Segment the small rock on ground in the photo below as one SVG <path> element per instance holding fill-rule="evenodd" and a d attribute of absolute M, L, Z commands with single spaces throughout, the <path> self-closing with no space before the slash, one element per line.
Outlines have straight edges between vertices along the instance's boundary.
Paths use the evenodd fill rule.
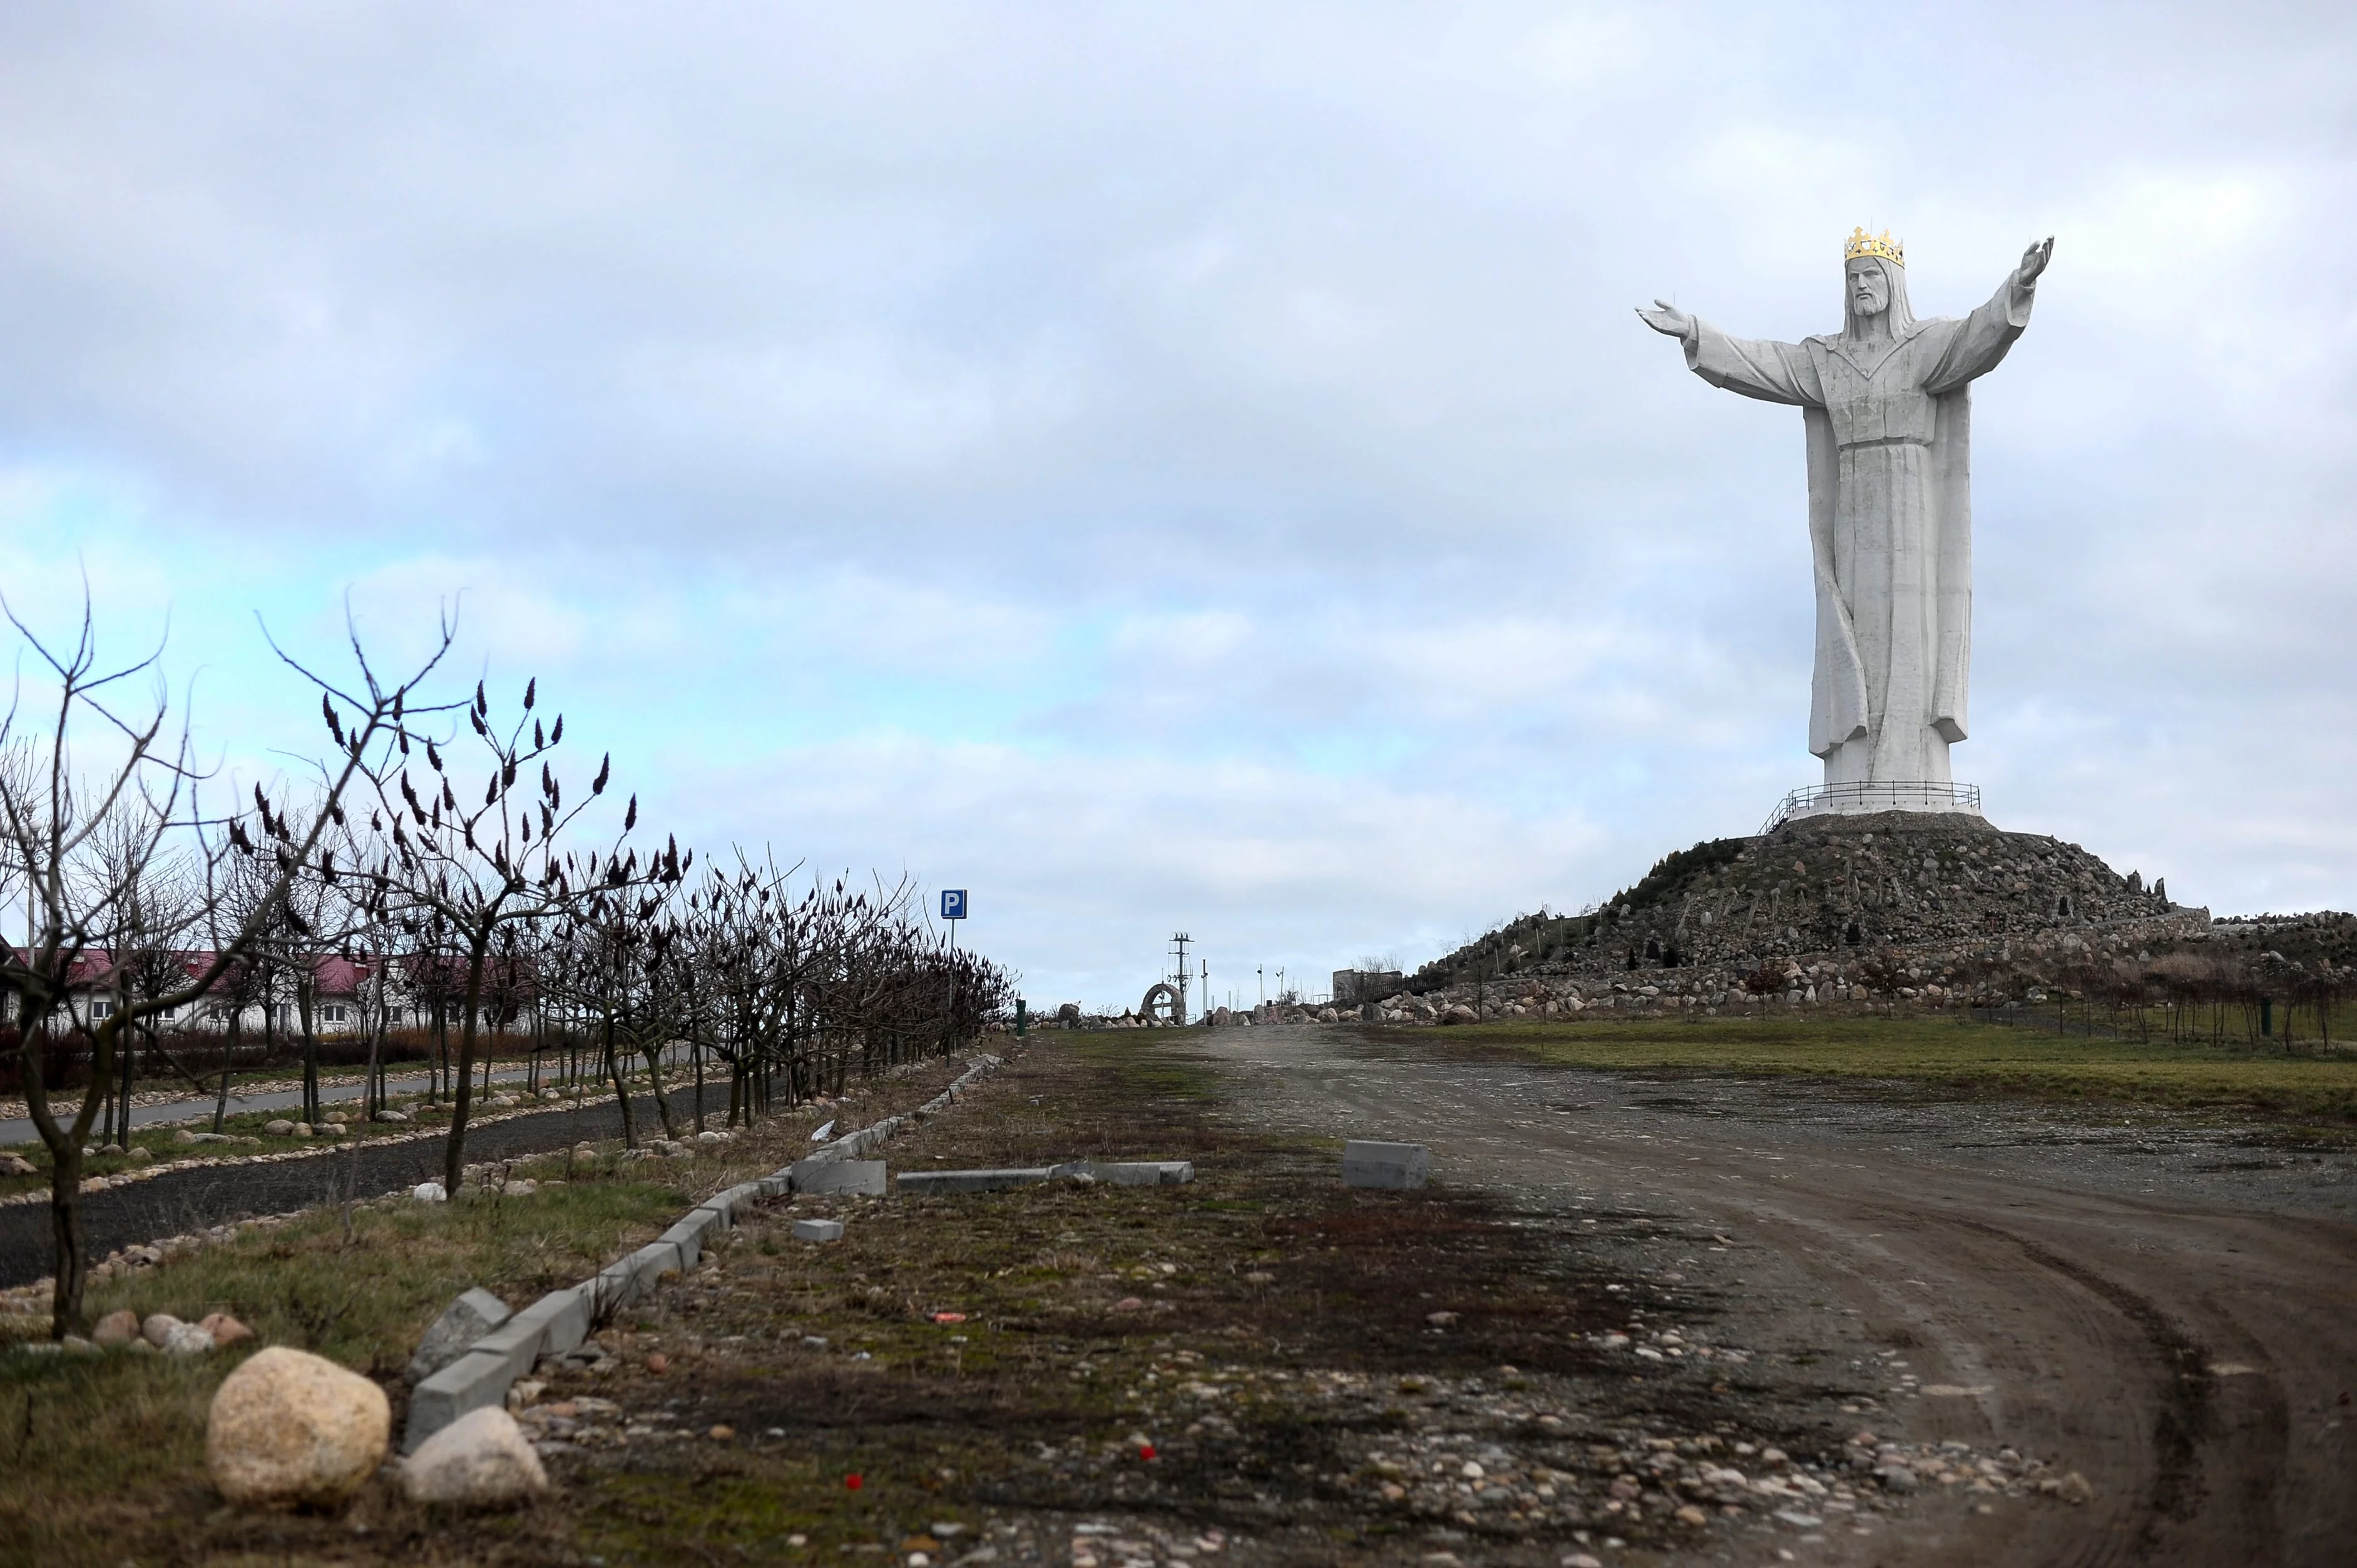
<path fill-rule="evenodd" d="M 538 1455 L 507 1410 L 487 1406 L 468 1413 L 433 1434 L 402 1465 L 403 1486 L 413 1502 L 476 1508 L 509 1505 L 548 1489 L 548 1477 Z"/>

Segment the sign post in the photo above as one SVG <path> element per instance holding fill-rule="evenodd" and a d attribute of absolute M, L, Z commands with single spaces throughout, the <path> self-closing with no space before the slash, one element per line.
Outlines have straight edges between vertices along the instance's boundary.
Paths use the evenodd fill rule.
<path fill-rule="evenodd" d="M 941 895 L 941 916 L 949 924 L 952 961 L 950 983 L 950 1011 L 949 1026 L 952 1031 L 955 1027 L 955 998 L 956 982 L 955 961 L 957 922 L 968 917 L 968 891 L 964 889 L 943 889 Z"/>

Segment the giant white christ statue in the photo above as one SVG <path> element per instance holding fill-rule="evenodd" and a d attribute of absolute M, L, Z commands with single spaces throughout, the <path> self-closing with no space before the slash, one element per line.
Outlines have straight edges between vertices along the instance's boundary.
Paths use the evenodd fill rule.
<path fill-rule="evenodd" d="M 2028 323 L 2037 280 L 2051 257 L 2052 239 L 2032 244 L 1994 297 L 1964 318 L 1915 319 L 1908 305 L 1902 245 L 1857 229 L 1846 246 L 1844 331 L 1792 343 L 1737 338 L 1662 301 L 1638 313 L 1650 328 L 1682 340 L 1688 367 L 1711 385 L 1803 409 L 1817 612 L 1809 750 L 1824 760 L 1828 809 L 1948 808 L 1953 800 L 1949 746 L 1965 738 L 1970 632 L 1969 382 L 1997 366 Z"/>

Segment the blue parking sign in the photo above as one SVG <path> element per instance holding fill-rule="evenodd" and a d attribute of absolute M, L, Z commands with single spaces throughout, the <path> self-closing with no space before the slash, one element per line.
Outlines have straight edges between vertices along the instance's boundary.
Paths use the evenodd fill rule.
<path fill-rule="evenodd" d="M 967 918 L 968 893 L 963 889 L 945 890 L 941 895 L 941 907 L 942 918 L 948 920 L 959 920 Z"/>

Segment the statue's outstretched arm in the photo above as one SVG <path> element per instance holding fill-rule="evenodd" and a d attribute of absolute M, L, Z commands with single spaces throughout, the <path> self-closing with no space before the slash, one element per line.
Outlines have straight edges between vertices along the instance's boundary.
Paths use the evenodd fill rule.
<path fill-rule="evenodd" d="M 2050 263 L 2055 242 L 2050 236 L 2040 242 L 2033 242 L 2026 250 L 2015 274 L 2016 280 L 2023 286 L 2032 285 Z"/>
<path fill-rule="evenodd" d="M 1822 405 L 1824 399 L 1817 374 L 1805 351 L 1796 345 L 1734 338 L 1658 298 L 1651 310 L 1641 307 L 1636 314 L 1652 329 L 1682 340 L 1688 367 L 1711 384 L 1765 401 L 1790 404 Z"/>
<path fill-rule="evenodd" d="M 1637 313 L 1644 323 L 1658 332 L 1691 342 L 1697 328 L 1696 318 L 1657 298 L 1652 310 L 1639 306 Z"/>
<path fill-rule="evenodd" d="M 1925 381 L 1925 390 L 1936 395 L 1950 392 L 1995 369 L 2027 326 L 2035 298 L 2036 282 L 2050 263 L 2055 241 L 2050 237 L 2028 246 L 2019 263 L 1988 301 L 1958 324 L 1950 325 L 1951 339 L 1938 364 Z"/>

